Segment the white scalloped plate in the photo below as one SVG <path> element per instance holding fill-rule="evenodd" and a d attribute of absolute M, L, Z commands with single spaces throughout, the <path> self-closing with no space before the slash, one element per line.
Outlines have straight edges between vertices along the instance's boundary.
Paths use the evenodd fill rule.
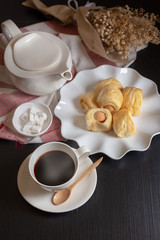
<path fill-rule="evenodd" d="M 101 152 L 113 159 L 121 159 L 128 151 L 145 151 L 150 146 L 152 137 L 160 133 L 160 96 L 156 84 L 152 81 L 142 76 L 136 71 L 130 68 L 121 68 L 105 65 L 104 65 L 97 68 L 89 70 L 84 70 L 78 73 L 72 82 L 65 85 L 60 92 L 61 98 L 55 109 L 55 114 L 61 121 L 61 132 L 64 138 L 74 140 L 81 146 L 83 145 L 87 145 L 92 154 Z M 137 132 L 134 136 L 126 138 L 118 138 L 112 130 L 106 133 L 97 133 L 86 130 L 85 123 L 85 116 L 81 109 L 79 101 L 81 95 L 93 89 L 94 85 L 100 81 L 110 77 L 114 77 L 122 83 L 123 87 L 130 86 L 141 88 L 143 91 L 143 104 L 141 110 L 141 116 L 133 118 Z"/>

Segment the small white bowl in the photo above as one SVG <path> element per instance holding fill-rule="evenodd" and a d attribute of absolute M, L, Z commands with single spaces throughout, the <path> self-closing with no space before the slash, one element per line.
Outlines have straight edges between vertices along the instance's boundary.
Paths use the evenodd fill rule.
<path fill-rule="evenodd" d="M 51 125 L 53 117 L 53 116 L 49 107 L 46 105 L 42 103 L 38 103 L 26 102 L 28 103 L 24 103 L 18 106 L 15 111 L 12 119 L 12 123 L 17 132 L 25 136 L 30 137 L 35 137 L 41 135 L 47 131 Z M 41 131 L 38 133 L 29 134 L 23 131 L 24 122 L 23 121 L 21 118 L 22 114 L 26 112 L 30 109 L 32 109 L 30 108 L 34 107 L 39 110 L 46 114 L 47 116 L 46 122 L 45 120 L 44 123 L 43 123 Z"/>

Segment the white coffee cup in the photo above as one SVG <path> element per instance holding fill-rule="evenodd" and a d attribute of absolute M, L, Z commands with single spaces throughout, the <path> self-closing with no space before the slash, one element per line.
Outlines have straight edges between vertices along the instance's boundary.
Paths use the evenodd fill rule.
<path fill-rule="evenodd" d="M 77 174 L 79 170 L 79 165 L 81 160 L 86 158 L 89 156 L 90 152 L 90 150 L 85 146 L 80 147 L 77 149 L 75 149 L 64 143 L 60 142 L 48 142 L 50 143 L 46 143 L 38 147 L 32 154 L 29 160 L 29 166 L 28 164 L 29 170 L 29 172 L 32 178 L 39 186 L 48 191 L 52 191 L 65 188 L 72 184 L 75 180 L 77 176 Z M 42 156 L 47 153 L 53 151 L 60 151 L 65 153 L 69 155 L 73 161 L 75 168 L 74 174 L 72 176 L 67 182 L 61 183 L 63 184 L 53 186 L 44 184 L 37 179 L 35 173 L 35 166 L 41 157 Z"/>

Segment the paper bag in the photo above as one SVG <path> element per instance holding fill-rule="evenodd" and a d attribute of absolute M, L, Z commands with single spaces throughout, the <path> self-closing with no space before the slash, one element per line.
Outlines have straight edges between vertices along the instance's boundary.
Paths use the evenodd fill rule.
<path fill-rule="evenodd" d="M 73 22 L 74 14 L 77 12 L 74 9 L 69 7 L 70 6 L 64 5 L 54 5 L 49 7 L 47 6 L 39 0 L 28 0 L 22 3 L 25 6 L 30 7 L 36 9 L 37 9 L 45 15 L 47 16 L 45 17 L 49 17 L 51 16 L 56 18 L 62 22 L 62 23 L 67 24 L 71 24 Z"/>
<path fill-rule="evenodd" d="M 113 52 L 109 54 L 107 54 L 105 50 L 100 37 L 96 30 L 91 24 L 86 17 L 88 11 L 92 9 L 93 10 L 98 10 L 103 8 L 101 7 L 88 8 L 84 7 L 79 7 L 76 14 L 77 26 L 79 34 L 82 39 L 89 49 L 99 55 L 113 62 L 120 63 L 121 65 L 122 66 L 127 64 L 128 62 L 128 60 L 130 57 L 130 61 L 131 61 L 136 58 L 135 53 L 136 52 L 132 52 L 132 58 L 131 55 L 130 55 L 128 59 L 120 59 L 122 58 L 116 53 L 118 52 Z"/>
<path fill-rule="evenodd" d="M 69 4 L 69 6 L 63 5 L 56 5 L 48 7 L 43 3 L 39 0 L 28 0 L 22 4 L 26 6 L 34 7 L 39 10 L 47 16 L 52 16 L 58 19 L 64 24 L 69 24 L 76 22 L 79 34 L 81 38 L 89 49 L 100 56 L 109 60 L 117 64 L 122 67 L 130 64 L 135 60 L 137 55 L 137 51 L 142 49 L 146 47 L 149 41 L 155 44 L 160 44 L 159 34 L 159 30 L 154 27 L 156 20 L 156 16 L 153 14 L 149 15 L 142 12 L 139 13 L 137 9 L 135 11 L 129 8 L 129 6 L 108 8 L 102 7 L 89 7 L 85 6 L 81 7 L 76 6 L 76 10 Z M 110 42 L 106 37 L 104 37 L 105 41 L 102 42 L 102 37 L 98 31 L 88 19 L 87 15 L 89 11 L 94 12 L 99 11 L 101 14 L 108 11 L 108 15 L 109 14 L 115 15 L 113 19 L 109 16 L 107 21 L 114 21 L 118 17 L 119 21 L 120 19 L 119 25 L 113 26 L 113 33 L 109 37 L 112 37 L 116 35 L 115 28 L 120 29 L 119 33 L 117 29 L 117 37 L 113 38 L 114 40 L 110 38 Z M 122 47 L 121 41 L 123 40 L 125 44 Z M 126 28 L 123 35 L 123 29 L 121 26 Z M 73 1 L 77 5 L 77 1 Z M 117 44 L 114 47 L 113 43 Z M 98 24 L 102 27 L 102 24 Z M 124 34 L 124 40 L 122 38 Z M 72 2 L 71 0 L 68 3 Z"/>

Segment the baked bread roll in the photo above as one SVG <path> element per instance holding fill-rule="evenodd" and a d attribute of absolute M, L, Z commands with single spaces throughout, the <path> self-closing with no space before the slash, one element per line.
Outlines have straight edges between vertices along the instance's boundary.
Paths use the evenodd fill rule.
<path fill-rule="evenodd" d="M 130 112 L 126 109 L 121 109 L 113 114 L 113 129 L 115 133 L 118 137 L 128 137 L 136 134 L 136 131 L 134 123 L 132 119 L 132 116 Z"/>
<path fill-rule="evenodd" d="M 121 90 L 116 87 L 109 84 L 109 85 L 104 86 L 101 90 L 97 98 L 97 102 L 99 106 L 99 107 L 108 109 L 112 112 L 118 111 L 121 108 L 123 100 L 123 96 Z"/>
<path fill-rule="evenodd" d="M 94 91 L 94 95 L 97 100 L 97 98 L 100 92 L 103 87 L 109 84 L 118 88 L 122 90 L 122 88 L 123 88 L 121 83 L 116 79 L 112 78 L 108 78 L 104 80 L 103 80 L 96 84 L 93 91 Z"/>
<path fill-rule="evenodd" d="M 95 109 L 90 109 L 87 113 L 85 117 L 86 122 L 86 126 L 87 130 L 89 130 L 95 132 L 104 132 L 109 131 L 112 127 L 112 116 L 111 112 L 107 109 L 93 108 Z"/>
<path fill-rule="evenodd" d="M 97 105 L 94 99 L 94 95 L 93 92 L 89 92 L 84 95 L 80 97 L 80 105 L 84 113 L 87 113 L 89 109 L 93 108 L 97 108 Z"/>
<path fill-rule="evenodd" d="M 143 95 L 143 91 L 141 89 L 133 87 L 127 87 L 122 90 L 123 97 L 123 101 L 122 108 L 128 109 L 134 117 L 135 116 L 139 116 L 140 114 L 140 110 L 142 105 Z"/>

